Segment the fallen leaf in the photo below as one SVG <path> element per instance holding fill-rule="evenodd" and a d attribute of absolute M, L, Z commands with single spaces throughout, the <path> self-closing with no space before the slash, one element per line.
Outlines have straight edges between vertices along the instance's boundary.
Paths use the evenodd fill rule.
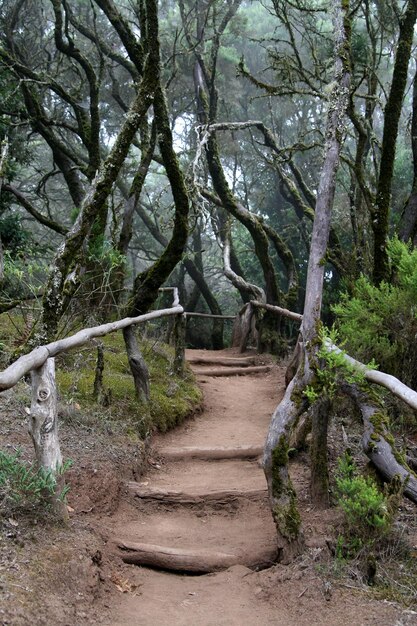
<path fill-rule="evenodd" d="M 114 584 L 117 590 L 123 593 L 131 593 L 135 591 L 138 587 L 138 585 L 130 583 L 128 579 L 124 579 L 115 573 L 111 574 L 111 580 Z"/>

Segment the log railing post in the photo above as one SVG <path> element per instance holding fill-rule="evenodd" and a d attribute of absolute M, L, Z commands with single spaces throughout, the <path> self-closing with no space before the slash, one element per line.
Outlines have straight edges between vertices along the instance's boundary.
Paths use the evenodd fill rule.
<path fill-rule="evenodd" d="M 174 371 L 177 375 L 184 376 L 185 370 L 185 347 L 186 325 L 186 314 L 180 314 L 175 317 L 174 332 L 174 345 L 175 349 L 174 364 Z"/>
<path fill-rule="evenodd" d="M 32 438 L 35 450 L 35 455 L 37 464 L 54 475 L 56 482 L 56 489 L 53 498 L 55 511 L 65 518 L 68 514 L 65 504 L 59 497 L 64 487 L 64 478 L 58 474 L 62 464 L 62 457 L 60 449 L 58 434 L 57 407 L 57 394 L 55 378 L 55 358 L 48 358 L 43 365 L 31 371 L 32 393 L 29 432 Z"/>
<path fill-rule="evenodd" d="M 123 329 L 123 333 L 129 364 L 134 382 L 137 398 L 145 404 L 148 404 L 150 399 L 150 380 L 149 370 L 140 350 L 138 344 L 133 326 L 129 326 Z"/>

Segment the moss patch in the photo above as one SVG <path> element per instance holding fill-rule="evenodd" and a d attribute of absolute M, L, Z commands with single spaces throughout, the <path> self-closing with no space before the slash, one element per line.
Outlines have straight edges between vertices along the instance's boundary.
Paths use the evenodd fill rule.
<path fill-rule="evenodd" d="M 177 377 L 173 372 L 174 353 L 170 347 L 159 342 L 141 341 L 140 348 L 150 370 L 150 402 L 148 406 L 137 400 L 121 333 L 116 333 L 103 338 L 104 354 L 103 391 L 106 406 L 102 407 L 93 399 L 93 390 L 97 353 L 93 346 L 62 355 L 57 360 L 57 385 L 64 403 L 75 404 L 83 411 L 99 411 L 107 421 L 115 422 L 123 430 L 132 436 L 136 433 L 142 438 L 154 430 L 164 432 L 178 424 L 200 407 L 202 400 L 202 394 L 196 384 L 191 371 L 187 371 L 184 378 Z"/>
<path fill-rule="evenodd" d="M 272 452 L 272 495 L 274 499 L 278 500 L 277 504 L 273 507 L 273 517 L 279 533 L 290 541 L 298 537 L 301 524 L 301 518 L 296 505 L 296 495 L 291 483 L 290 478 L 286 475 L 284 481 L 281 473 L 288 463 L 289 459 L 289 448 L 287 439 L 285 435 L 281 435 L 278 443 Z"/>
<path fill-rule="evenodd" d="M 275 506 L 273 510 L 274 521 L 280 534 L 290 541 L 298 538 L 301 524 L 301 517 L 296 505 L 296 498 L 295 493 L 292 487 L 288 487 L 287 493 L 289 500 L 288 504 L 284 505 L 280 504 Z"/>

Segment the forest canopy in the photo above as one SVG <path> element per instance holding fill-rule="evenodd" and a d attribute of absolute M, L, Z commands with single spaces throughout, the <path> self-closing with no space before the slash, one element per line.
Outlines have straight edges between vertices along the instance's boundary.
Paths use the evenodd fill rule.
<path fill-rule="evenodd" d="M 75 318 L 119 316 L 124 312 L 143 313 L 151 307 L 162 283 L 178 284 L 186 310 L 234 315 L 244 302 L 254 298 L 302 312 L 311 233 L 326 135 L 326 112 L 332 91 L 334 47 L 331 4 L 324 2 L 239 2 L 111 2 L 5 0 L 1 5 L 0 90 L 1 179 L 0 230 L 3 252 L 1 310 L 29 301 L 35 313 L 38 340 L 65 332 L 64 312 Z M 417 92 L 413 54 L 416 7 L 415 2 L 354 2 L 349 11 L 351 77 L 325 270 L 325 319 L 332 323 L 340 293 L 352 294 L 358 278 L 376 286 L 397 279 L 399 270 L 390 254 L 388 240 L 395 235 L 412 246 L 417 234 L 417 157 L 416 152 Z M 282 343 L 272 337 L 277 328 L 265 321 L 264 348 L 282 349 Z M 206 330 L 202 342 L 221 347 L 220 329 Z M 279 324 L 289 338 L 295 330 Z M 189 342 L 199 341 L 189 328 Z"/>

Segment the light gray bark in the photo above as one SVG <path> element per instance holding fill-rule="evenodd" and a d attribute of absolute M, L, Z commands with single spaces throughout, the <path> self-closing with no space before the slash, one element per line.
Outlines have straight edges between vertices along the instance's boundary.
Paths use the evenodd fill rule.
<path fill-rule="evenodd" d="M 90 328 L 86 328 L 71 336 L 39 347 L 18 359 L 0 374 L 0 391 L 8 389 L 12 387 L 26 374 L 34 369 L 40 368 L 49 357 L 53 357 L 61 353 L 80 346 L 97 337 L 101 337 L 115 331 L 120 330 L 132 325 L 166 316 L 170 316 L 184 313 L 182 306 L 178 305 L 171 308 L 156 311 L 135 317 L 131 317 Z"/>
<path fill-rule="evenodd" d="M 46 362 L 37 369 L 32 370 L 31 374 L 32 386 L 32 397 L 29 432 L 34 443 L 36 458 L 38 465 L 50 470 L 56 472 L 62 464 L 62 456 L 60 450 L 58 435 L 57 412 L 57 395 L 55 379 L 55 362 L 53 358 L 48 358 Z"/>
<path fill-rule="evenodd" d="M 57 393 L 55 379 L 55 358 L 48 358 L 44 364 L 31 372 L 32 390 L 32 398 L 30 414 L 29 432 L 34 445 L 36 462 L 39 467 L 51 472 L 56 481 L 55 493 L 50 495 L 55 512 L 65 521 L 68 517 L 68 511 L 65 503 L 60 496 L 65 485 L 64 478 L 60 473 L 62 462 L 58 433 L 57 406 Z"/>
<path fill-rule="evenodd" d="M 348 47 L 349 33 L 345 31 L 346 24 L 345 20 L 349 11 L 349 3 L 339 2 L 333 6 L 333 22 L 335 37 L 335 77 L 329 97 L 324 160 L 319 183 L 309 259 L 303 320 L 300 333 L 302 337 L 304 350 L 297 373 L 289 385 L 282 401 L 273 414 L 266 442 L 263 461 L 268 487 L 272 512 L 277 529 L 282 551 L 281 559 L 288 560 L 302 547 L 301 522 L 296 504 L 296 497 L 288 473 L 288 452 L 292 430 L 297 420 L 305 408 L 303 391 L 313 378 L 311 362 L 315 355 L 315 339 L 321 312 L 325 258 L 330 230 L 330 220 L 334 197 L 340 149 L 344 128 L 344 117 L 348 102 L 350 82 L 350 69 L 348 63 Z"/>

